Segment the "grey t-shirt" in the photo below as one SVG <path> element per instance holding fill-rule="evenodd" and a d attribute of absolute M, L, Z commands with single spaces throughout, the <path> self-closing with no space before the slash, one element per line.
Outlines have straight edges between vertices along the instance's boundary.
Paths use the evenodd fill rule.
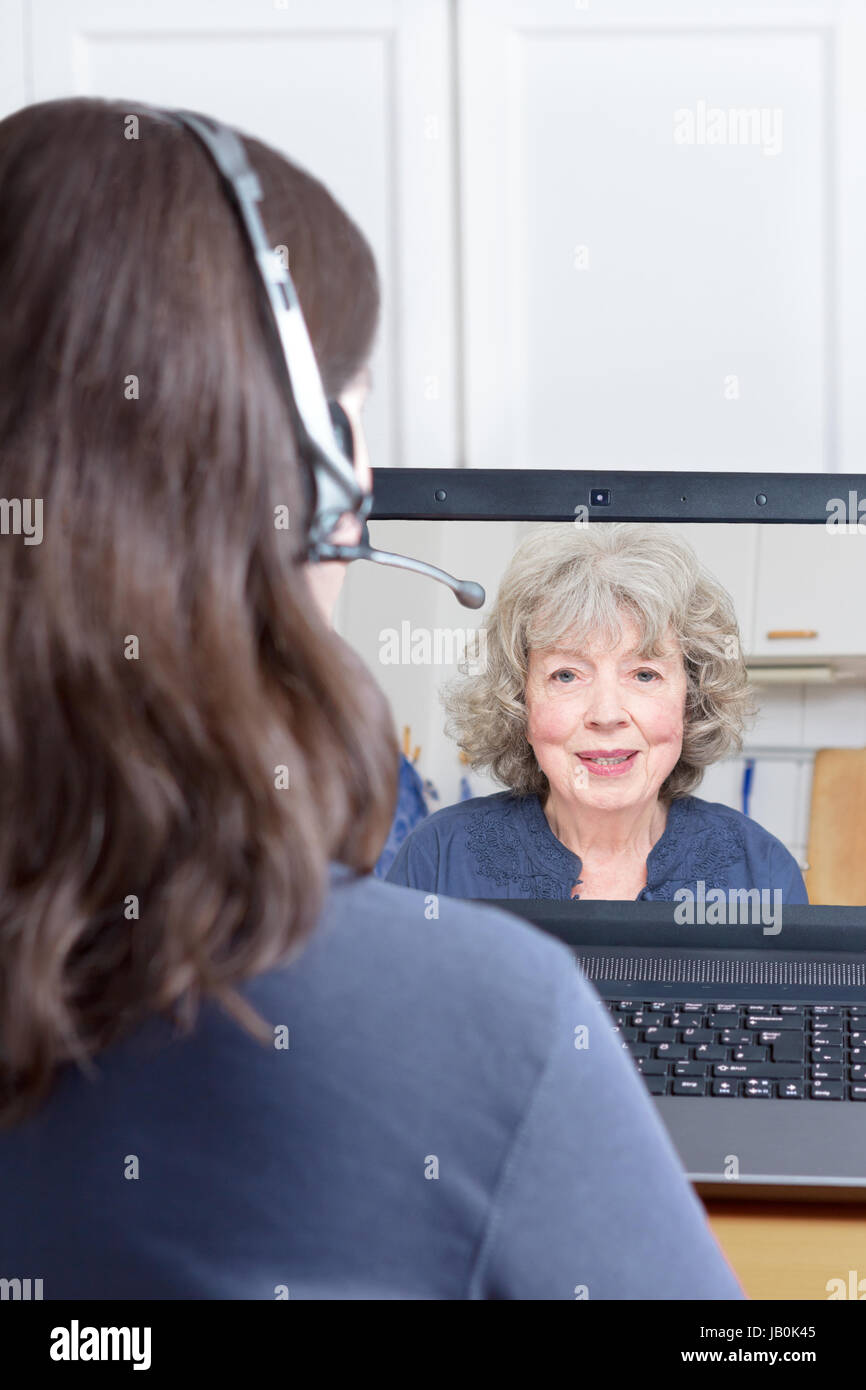
<path fill-rule="evenodd" d="M 167 1024 L 156 1017 L 96 1059 L 97 1080 L 65 1066 L 46 1102 L 29 1122 L 0 1133 L 0 1277 L 42 1279 L 44 1299 L 576 1299 L 734 1299 L 744 1297 L 718 1247 L 637 1072 L 614 1036 L 607 1014 L 564 946 L 503 912 L 398 887 L 334 866 L 323 920 L 297 960 L 247 983 L 242 991 L 275 1028 L 275 1046 L 261 1045 L 212 1004 L 205 1007 L 192 1037 L 174 1040 Z"/>

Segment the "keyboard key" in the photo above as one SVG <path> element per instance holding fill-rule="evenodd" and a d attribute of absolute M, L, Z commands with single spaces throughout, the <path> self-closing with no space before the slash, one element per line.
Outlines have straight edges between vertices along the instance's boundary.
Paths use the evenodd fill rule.
<path fill-rule="evenodd" d="M 757 1061 L 766 1061 L 770 1055 L 767 1047 L 748 1046 L 744 1046 L 733 1050 L 732 1060 L 740 1062 Z"/>
<path fill-rule="evenodd" d="M 795 1064 L 785 1064 L 777 1065 L 767 1062 L 755 1062 L 739 1063 L 731 1062 L 729 1063 L 714 1063 L 713 1068 L 713 1075 L 727 1078 L 796 1079 L 800 1079 L 802 1074 L 802 1068 Z"/>
<path fill-rule="evenodd" d="M 804 1042 L 803 1035 L 798 1033 L 791 1033 L 778 1035 L 776 1041 L 771 1043 L 771 1052 L 774 1063 L 785 1062 L 802 1062 L 804 1055 Z M 763 1040 L 767 1035 L 762 1033 L 758 1036 Z"/>
<path fill-rule="evenodd" d="M 796 1030 L 800 1028 L 800 1023 L 796 1017 L 788 1015 L 780 1015 L 748 1013 L 746 1021 L 746 1027 L 751 1028 L 782 1030 Z"/>
<path fill-rule="evenodd" d="M 635 1059 L 642 1058 L 651 1058 L 652 1050 L 648 1044 L 642 1043 L 631 1043 L 628 1049 Z"/>
<path fill-rule="evenodd" d="M 706 1076 L 709 1069 L 707 1064 L 703 1062 L 693 1061 L 679 1061 L 674 1064 L 674 1077 L 687 1076 Z"/>
<path fill-rule="evenodd" d="M 653 1075 L 666 1075 L 668 1070 L 668 1063 L 661 1059 L 651 1058 L 643 1061 L 641 1068 L 642 1073 L 646 1076 Z"/>
<path fill-rule="evenodd" d="M 746 1098 L 755 1098 L 770 1099 L 774 1098 L 774 1083 L 768 1080 L 754 1079 L 756 1080 L 749 1080 L 745 1083 L 743 1093 Z"/>
<path fill-rule="evenodd" d="M 754 1041 L 754 1034 L 750 1031 L 746 1030 L 724 1029 L 719 1032 L 719 1042 L 723 1045 L 729 1047 L 737 1047 L 751 1045 Z M 781 1034 L 773 1034 L 772 1037 L 781 1037 Z M 761 1035 L 761 1041 L 764 1041 L 764 1035 Z"/>
<path fill-rule="evenodd" d="M 810 1068 L 811 1078 L 814 1081 L 836 1080 L 843 1078 L 845 1069 L 843 1063 L 832 1063 L 830 1064 L 820 1064 Z"/>
<path fill-rule="evenodd" d="M 672 1094 L 677 1095 L 706 1095 L 707 1082 L 701 1078 L 677 1078 L 673 1081 Z"/>
<path fill-rule="evenodd" d="M 793 1098 L 804 1099 L 804 1083 L 800 1081 L 785 1081 L 778 1084 L 778 1094 L 780 1098 Z"/>
<path fill-rule="evenodd" d="M 813 1049 L 810 1054 L 811 1063 L 834 1062 L 842 1061 L 843 1051 L 841 1047 L 823 1047 L 825 1048 Z"/>
<path fill-rule="evenodd" d="M 721 1096 L 734 1097 L 739 1096 L 741 1083 L 729 1080 L 714 1080 L 712 1084 L 712 1094 L 715 1096 Z"/>
<path fill-rule="evenodd" d="M 679 1060 L 687 1060 L 689 1055 L 689 1049 L 683 1045 L 667 1042 L 662 1042 L 655 1048 L 656 1056 L 660 1058 L 665 1058 L 670 1061 Z"/>
<path fill-rule="evenodd" d="M 850 1085 L 849 1088 L 849 1098 L 852 1100 L 866 1100 L 866 1084 Z"/>
<path fill-rule="evenodd" d="M 650 1076 L 644 1081 L 651 1095 L 664 1095 L 670 1083 L 664 1077 Z"/>
<path fill-rule="evenodd" d="M 652 1043 L 673 1042 L 678 1041 L 677 1030 L 657 1026 L 653 1025 L 644 1029 L 645 1040 Z"/>
<path fill-rule="evenodd" d="M 699 1044 L 694 1049 L 695 1059 L 709 1061 L 724 1061 L 728 1060 L 728 1049 L 722 1046 L 714 1044 Z"/>
<path fill-rule="evenodd" d="M 843 1042 L 843 1035 L 841 1030 L 831 1031 L 823 1030 L 811 1033 L 810 1047 L 817 1048 L 827 1046 L 842 1046 Z"/>
<path fill-rule="evenodd" d="M 811 1097 L 817 1099 L 826 1099 L 841 1100 L 844 1096 L 844 1086 L 842 1082 L 838 1081 L 829 1081 L 831 1082 L 812 1083 L 810 1090 Z"/>

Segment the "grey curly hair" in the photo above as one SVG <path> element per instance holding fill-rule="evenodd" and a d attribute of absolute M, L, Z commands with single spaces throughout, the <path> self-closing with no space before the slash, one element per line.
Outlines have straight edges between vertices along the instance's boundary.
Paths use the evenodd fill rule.
<path fill-rule="evenodd" d="M 446 688 L 442 697 L 447 714 L 446 732 L 456 740 L 471 768 L 487 771 L 517 794 L 547 794 L 548 782 L 527 739 L 525 693 L 530 650 L 548 650 L 566 638 L 579 649 L 590 639 L 616 646 L 622 638 L 622 616 L 632 617 L 644 637 L 641 656 L 661 656 L 669 628 L 680 642 L 687 682 L 683 743 L 679 760 L 660 789 L 660 798 L 668 802 L 687 795 L 699 785 L 705 768 L 730 753 L 740 751 L 746 718 L 755 713 L 732 600 L 684 539 L 660 524 L 594 523 L 588 525 L 560 524 L 538 528 L 518 546 L 505 573 L 485 631 L 483 670 L 461 662 L 461 676 Z"/>

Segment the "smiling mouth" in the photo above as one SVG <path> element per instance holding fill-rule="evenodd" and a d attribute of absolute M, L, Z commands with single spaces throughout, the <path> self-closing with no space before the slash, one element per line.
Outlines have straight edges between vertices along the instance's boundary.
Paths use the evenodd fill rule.
<path fill-rule="evenodd" d="M 627 760 L 633 754 L 621 755 L 615 757 L 597 757 L 585 755 L 578 755 L 586 760 L 604 766 L 612 766 L 617 765 Z"/>
<path fill-rule="evenodd" d="M 638 750 L 593 755 L 578 753 L 577 756 L 579 760 L 597 775 L 616 775 L 621 772 L 627 771 L 634 763 L 638 754 Z"/>

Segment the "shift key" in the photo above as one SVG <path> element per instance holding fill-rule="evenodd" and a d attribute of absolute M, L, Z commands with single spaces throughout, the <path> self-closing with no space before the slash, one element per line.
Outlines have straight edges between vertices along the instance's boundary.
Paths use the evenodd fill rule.
<path fill-rule="evenodd" d="M 804 1037 L 802 1033 L 796 1032 L 790 1032 L 764 1031 L 759 1034 L 759 1044 L 771 1046 L 772 1052 L 773 1063 L 788 1062 L 802 1062 L 804 1054 Z"/>
<path fill-rule="evenodd" d="M 778 1063 L 766 1062 L 724 1063 L 714 1063 L 712 1069 L 714 1077 L 725 1079 L 747 1079 L 752 1078 L 775 1079 L 799 1079 L 802 1075 L 802 1063 Z"/>

